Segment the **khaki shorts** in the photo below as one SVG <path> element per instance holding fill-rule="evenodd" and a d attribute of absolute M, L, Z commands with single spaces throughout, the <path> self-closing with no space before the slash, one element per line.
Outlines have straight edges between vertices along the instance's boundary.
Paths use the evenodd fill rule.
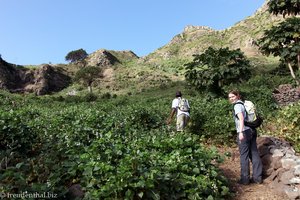
<path fill-rule="evenodd" d="M 189 121 L 190 117 L 188 115 L 184 114 L 179 114 L 181 115 L 177 116 L 177 120 L 176 125 L 177 131 L 183 131 L 183 130 L 187 125 Z"/>

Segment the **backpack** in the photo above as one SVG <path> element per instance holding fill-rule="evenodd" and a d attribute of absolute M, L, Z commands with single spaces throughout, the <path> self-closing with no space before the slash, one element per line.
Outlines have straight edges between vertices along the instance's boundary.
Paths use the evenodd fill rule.
<path fill-rule="evenodd" d="M 189 111 L 189 107 L 187 99 L 181 98 L 179 100 L 179 105 L 178 106 L 179 110 L 183 111 L 184 112 L 188 112 Z"/>
<path fill-rule="evenodd" d="M 258 114 L 256 111 L 255 105 L 251 101 L 247 100 L 245 100 L 244 103 L 240 102 L 235 103 L 234 105 L 237 104 L 241 104 L 245 107 L 247 118 L 248 119 L 244 121 L 244 125 L 254 129 L 259 127 L 263 122 L 263 120 Z"/>

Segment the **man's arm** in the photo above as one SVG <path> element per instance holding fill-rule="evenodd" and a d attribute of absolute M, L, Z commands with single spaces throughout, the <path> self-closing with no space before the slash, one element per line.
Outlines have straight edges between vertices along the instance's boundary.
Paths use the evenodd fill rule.
<path fill-rule="evenodd" d="M 176 109 L 174 108 L 172 108 L 170 115 L 166 122 L 166 123 L 168 126 L 171 122 L 173 117 L 176 112 Z"/>

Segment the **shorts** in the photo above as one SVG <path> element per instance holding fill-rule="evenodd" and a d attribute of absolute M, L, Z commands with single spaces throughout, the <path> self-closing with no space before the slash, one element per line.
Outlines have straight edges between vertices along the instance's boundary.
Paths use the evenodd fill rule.
<path fill-rule="evenodd" d="M 179 114 L 181 115 L 177 116 L 177 120 L 176 125 L 177 131 L 183 131 L 183 130 L 187 125 L 189 121 L 190 117 L 188 115 L 184 114 Z"/>

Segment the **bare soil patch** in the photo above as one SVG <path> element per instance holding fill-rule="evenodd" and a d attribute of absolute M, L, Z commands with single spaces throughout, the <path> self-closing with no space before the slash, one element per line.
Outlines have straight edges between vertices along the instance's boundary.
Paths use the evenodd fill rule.
<path fill-rule="evenodd" d="M 226 157 L 224 161 L 220 166 L 220 168 L 225 176 L 226 177 L 228 178 L 230 184 L 230 188 L 234 195 L 231 199 L 234 200 L 279 200 L 288 199 L 288 197 L 286 196 L 282 196 L 281 194 L 277 194 L 276 191 L 272 190 L 269 186 L 268 183 L 264 182 L 261 184 L 256 184 L 242 185 L 237 183 L 240 177 L 240 162 L 238 148 L 236 147 L 221 147 L 223 148 L 218 148 L 220 155 L 224 155 L 227 151 L 231 156 Z"/>

